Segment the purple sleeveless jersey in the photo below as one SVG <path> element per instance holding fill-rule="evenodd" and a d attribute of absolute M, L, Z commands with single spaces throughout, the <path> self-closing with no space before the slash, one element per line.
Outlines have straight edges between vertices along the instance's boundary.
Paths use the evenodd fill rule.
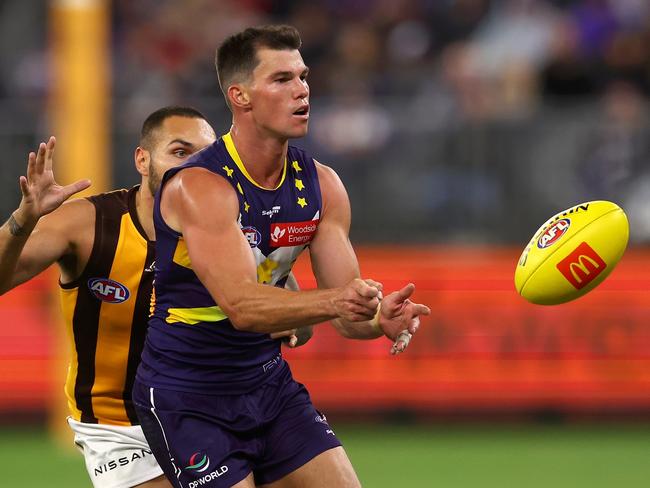
<path fill-rule="evenodd" d="M 188 392 L 222 394 L 238 394 L 251 391 L 268 381 L 286 367 L 281 355 L 279 340 L 272 340 L 269 335 L 236 330 L 193 271 L 183 236 L 166 225 L 160 213 L 160 190 L 156 196 L 154 206 L 154 222 L 156 231 L 155 304 L 137 377 L 144 385 Z M 165 172 L 161 188 L 177 172 L 189 167 L 202 167 L 220 175 L 232 185 L 238 195 L 240 208 L 239 223 L 256 261 L 258 282 L 274 286 L 283 287 L 293 264 L 299 255 L 309 244 L 318 226 L 322 202 L 315 161 L 301 150 L 290 145 L 280 184 L 274 189 L 264 189 L 253 181 L 239 157 L 230 136 L 226 134 L 212 145 L 193 156 L 183 165 Z"/>

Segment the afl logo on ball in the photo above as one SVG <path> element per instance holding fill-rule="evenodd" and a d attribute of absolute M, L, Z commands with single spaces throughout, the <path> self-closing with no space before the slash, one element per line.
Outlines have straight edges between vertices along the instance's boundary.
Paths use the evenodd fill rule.
<path fill-rule="evenodd" d="M 130 293 L 128 289 L 120 283 L 106 278 L 92 278 L 88 280 L 88 287 L 93 295 L 100 300 L 110 303 L 121 303 L 129 299 Z"/>
<path fill-rule="evenodd" d="M 566 232 L 569 228 L 571 224 L 570 219 L 562 219 L 555 222 L 546 229 L 539 238 L 537 243 L 537 247 L 541 249 L 547 248 L 551 246 L 559 240 Z"/>

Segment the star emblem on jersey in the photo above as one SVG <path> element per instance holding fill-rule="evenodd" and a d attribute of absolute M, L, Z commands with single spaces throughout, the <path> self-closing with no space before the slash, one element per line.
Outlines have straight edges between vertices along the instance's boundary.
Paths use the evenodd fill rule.
<path fill-rule="evenodd" d="M 296 188 L 300 191 L 302 191 L 305 187 L 301 179 L 295 179 L 295 184 Z"/>
<path fill-rule="evenodd" d="M 231 178 L 233 178 L 232 177 L 234 170 L 229 167 L 229 166 L 226 165 L 221 168 L 226 172 L 228 177 Z"/>
<path fill-rule="evenodd" d="M 258 265 L 257 270 L 258 283 L 264 284 L 268 284 L 272 282 L 272 276 L 273 272 L 279 265 L 279 263 L 271 259 L 267 258 L 265 261 Z"/>
<path fill-rule="evenodd" d="M 293 161 L 292 164 L 293 169 L 298 172 L 302 171 L 302 169 L 299 164 L 298 161 Z"/>
<path fill-rule="evenodd" d="M 250 205 L 246 202 L 244 202 L 244 208 L 245 212 L 248 212 L 250 207 Z"/>
<path fill-rule="evenodd" d="M 308 204 L 305 198 L 303 197 L 299 197 L 297 201 L 297 204 L 301 206 L 301 208 L 303 208 L 308 205 Z"/>

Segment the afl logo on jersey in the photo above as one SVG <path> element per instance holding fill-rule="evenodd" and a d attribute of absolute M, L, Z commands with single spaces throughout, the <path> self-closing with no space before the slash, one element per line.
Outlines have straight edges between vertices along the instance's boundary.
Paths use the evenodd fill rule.
<path fill-rule="evenodd" d="M 256 248 L 259 244 L 261 240 L 261 234 L 255 227 L 251 226 L 242 227 L 242 231 L 249 244 L 251 248 Z"/>
<path fill-rule="evenodd" d="M 116 281 L 105 278 L 92 278 L 88 280 L 88 288 L 95 297 L 105 302 L 112 303 L 121 303 L 129 299 L 130 293 L 127 287 Z"/>

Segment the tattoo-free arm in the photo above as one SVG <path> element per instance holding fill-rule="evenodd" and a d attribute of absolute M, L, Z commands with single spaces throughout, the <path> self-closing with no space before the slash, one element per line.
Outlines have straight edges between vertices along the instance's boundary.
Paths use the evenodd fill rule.
<path fill-rule="evenodd" d="M 323 202 L 322 218 L 319 224 L 317 233 L 310 246 L 310 255 L 312 266 L 319 288 L 331 288 L 336 287 L 360 276 L 359 264 L 349 239 L 349 232 L 351 220 L 351 209 L 347 193 L 337 174 L 330 168 L 317 162 L 317 167 Z M 331 322 L 341 335 L 348 338 L 369 339 L 380 337 L 383 333 L 369 321 L 357 322 L 351 322 L 338 318 Z M 381 284 L 371 281 L 377 288 L 382 289 Z"/>
<path fill-rule="evenodd" d="M 237 329 L 250 331 L 270 333 L 322 322 L 342 316 L 352 320 L 364 320 L 371 316 L 376 306 L 376 291 L 359 279 L 338 288 L 294 292 L 257 283 L 256 262 L 238 224 L 239 206 L 237 195 L 228 182 L 220 176 L 201 168 L 188 168 L 178 173 L 163 187 L 161 208 L 163 216 L 168 225 L 182 233 L 186 242 L 193 270 Z"/>

